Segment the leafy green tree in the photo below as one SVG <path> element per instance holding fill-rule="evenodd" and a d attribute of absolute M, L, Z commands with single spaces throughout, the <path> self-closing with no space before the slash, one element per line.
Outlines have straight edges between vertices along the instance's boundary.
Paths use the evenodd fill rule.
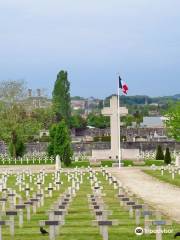
<path fill-rule="evenodd" d="M 56 132 L 57 126 L 56 124 L 53 124 L 50 129 L 49 131 L 49 135 L 50 139 L 48 147 L 48 155 L 50 156 L 54 156 L 54 141 Z"/>
<path fill-rule="evenodd" d="M 161 145 L 158 145 L 156 153 L 156 160 L 164 160 L 164 153 L 163 153 Z"/>
<path fill-rule="evenodd" d="M 61 121 L 61 122 L 57 124 L 56 129 L 55 135 L 54 138 L 54 156 L 59 155 L 61 159 L 61 161 L 66 165 L 64 166 L 69 166 L 71 163 L 71 159 L 73 154 L 71 146 L 71 142 L 70 133 L 68 128 L 64 120 Z"/>
<path fill-rule="evenodd" d="M 168 146 L 166 149 L 164 160 L 165 164 L 170 164 L 172 159 L 171 160 L 171 156 Z"/>
<path fill-rule="evenodd" d="M 133 119 L 134 119 L 132 115 L 128 115 L 126 116 L 122 116 L 121 118 L 121 122 L 123 122 L 126 127 L 131 126 L 132 126 Z"/>
<path fill-rule="evenodd" d="M 26 87 L 25 82 L 20 80 L 8 80 L 4 81 L 1 81 L 0 84 L 0 100 L 3 102 L 7 102 L 5 103 L 11 104 L 15 102 L 20 102 L 25 97 L 26 93 L 25 94 Z"/>
<path fill-rule="evenodd" d="M 20 81 L 4 81 L 0 83 L 0 89 L 5 91 L 0 91 L 1 96 L 0 101 L 0 139 L 4 141 L 8 145 L 10 145 L 9 149 L 11 154 L 15 158 L 19 156 L 19 152 L 23 153 L 24 149 L 22 152 L 18 149 L 23 149 L 22 145 L 29 137 L 38 132 L 41 126 L 37 120 L 31 116 L 27 114 L 26 109 L 23 103 L 24 95 L 25 97 L 24 88 L 25 90 L 24 82 Z"/>
<path fill-rule="evenodd" d="M 11 156 L 20 157 L 22 157 L 24 155 L 26 148 L 24 143 L 20 138 L 19 140 L 17 135 L 16 139 L 11 140 L 10 144 L 9 145 L 9 151 Z"/>
<path fill-rule="evenodd" d="M 176 102 L 178 103 L 173 103 L 173 104 L 171 103 L 168 111 L 166 115 L 167 119 L 165 123 L 166 123 L 167 130 L 170 137 L 174 138 L 175 140 L 180 141 L 180 101 Z"/>
<path fill-rule="evenodd" d="M 96 115 L 92 113 L 91 112 L 88 116 L 87 120 L 87 124 L 90 126 L 92 126 L 98 128 L 105 128 L 110 126 L 110 118 L 102 115 L 103 114 Z"/>
<path fill-rule="evenodd" d="M 71 110 L 70 88 L 70 84 L 68 80 L 68 75 L 66 71 L 60 71 L 58 75 L 55 83 L 54 88 L 52 95 L 53 109 L 55 113 L 57 122 L 60 120 L 64 119 L 67 125 L 69 126 L 70 122 Z"/>
<path fill-rule="evenodd" d="M 81 116 L 76 114 L 77 115 L 73 115 L 71 118 L 70 127 L 73 128 L 83 128 L 87 126 L 87 122 L 86 119 L 82 118 Z"/>
<path fill-rule="evenodd" d="M 143 117 L 141 113 L 138 111 L 137 110 L 134 114 L 134 121 L 136 122 L 136 126 L 139 127 L 141 122 L 143 121 Z"/>
<path fill-rule="evenodd" d="M 52 108 L 50 107 L 46 107 L 48 108 L 40 108 L 34 109 L 32 113 L 31 112 L 31 116 L 34 120 L 35 119 L 41 124 L 41 128 L 44 129 L 48 129 L 52 126 L 55 121 L 55 115 Z"/>

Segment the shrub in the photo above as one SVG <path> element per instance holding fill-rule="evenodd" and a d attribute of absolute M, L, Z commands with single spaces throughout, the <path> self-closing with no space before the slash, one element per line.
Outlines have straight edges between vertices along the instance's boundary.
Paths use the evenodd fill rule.
<path fill-rule="evenodd" d="M 63 120 L 57 124 L 55 124 L 51 127 L 50 132 L 50 142 L 48 148 L 48 155 L 54 157 L 54 158 L 58 155 L 59 155 L 61 160 L 64 164 L 65 166 L 69 166 L 71 163 L 71 161 L 73 153 L 71 146 L 71 141 L 70 132 L 64 120 Z"/>
<path fill-rule="evenodd" d="M 134 166 L 134 162 L 131 160 L 124 160 L 122 161 L 123 165 L 124 167 L 125 165 L 125 167 L 130 165 L 133 166 Z"/>
<path fill-rule="evenodd" d="M 112 167 L 113 161 L 111 160 L 103 160 L 102 159 L 101 164 L 102 167 L 109 166 L 107 167 Z"/>
<path fill-rule="evenodd" d="M 163 148 L 159 145 L 158 145 L 156 153 L 156 160 L 164 160 L 164 155 L 162 149 Z"/>
<path fill-rule="evenodd" d="M 71 164 L 67 167 L 73 167 L 71 168 L 80 167 L 78 168 L 83 167 L 85 168 L 86 166 L 86 168 L 90 165 L 89 162 L 90 161 L 82 161 L 78 162 L 71 162 Z"/>
<path fill-rule="evenodd" d="M 166 149 L 164 160 L 165 165 L 166 164 L 170 164 L 172 159 L 171 160 L 171 156 L 168 146 Z"/>
<path fill-rule="evenodd" d="M 145 160 L 145 166 L 153 166 L 151 165 L 159 166 L 163 166 L 164 165 L 164 161 L 162 160 L 157 161 L 155 160 Z"/>
<path fill-rule="evenodd" d="M 12 157 L 14 157 L 14 150 L 15 152 L 16 157 L 22 157 L 24 154 L 26 149 L 25 145 L 23 141 L 17 138 L 16 143 L 13 144 L 12 141 L 9 145 L 9 152 Z"/>

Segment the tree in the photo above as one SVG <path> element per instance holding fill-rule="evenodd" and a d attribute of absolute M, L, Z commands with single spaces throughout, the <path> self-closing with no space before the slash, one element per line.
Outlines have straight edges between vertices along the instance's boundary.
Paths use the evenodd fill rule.
<path fill-rule="evenodd" d="M 19 136 L 16 136 L 16 139 L 11 140 L 10 144 L 9 145 L 9 151 L 11 156 L 20 157 L 22 157 L 24 155 L 26 148 L 24 143 L 20 138 L 19 140 Z"/>
<path fill-rule="evenodd" d="M 76 114 L 77 115 L 73 115 L 70 120 L 70 127 L 73 128 L 85 128 L 87 125 L 86 119 L 82 118 L 80 115 Z"/>
<path fill-rule="evenodd" d="M 20 81 L 4 81 L 0 83 L 0 97 L 0 139 L 4 141 L 8 144 L 11 155 L 15 158 L 23 154 L 24 150 L 24 143 L 28 138 L 28 137 L 33 135 L 33 134 L 37 133 L 41 126 L 36 119 L 26 113 L 26 109 L 23 103 L 23 101 L 25 94 L 25 86 L 24 82 Z"/>
<path fill-rule="evenodd" d="M 166 123 L 167 131 L 169 136 L 174 138 L 175 140 L 180 141 L 180 101 L 176 102 L 178 103 L 173 103 L 173 104 L 171 103 L 168 111 L 166 115 L 167 119 L 165 122 Z"/>
<path fill-rule="evenodd" d="M 25 82 L 21 80 L 8 80 L 6 81 L 1 81 L 0 84 L 0 100 L 3 102 L 9 103 L 12 104 L 12 103 L 21 101 L 24 98 L 25 94 L 25 88 L 26 90 Z"/>
<path fill-rule="evenodd" d="M 96 115 L 92 113 L 91 112 L 88 116 L 87 120 L 87 124 L 90 126 L 92 126 L 98 128 L 105 128 L 110 126 L 110 118 L 102 115 L 103 114 Z"/>
<path fill-rule="evenodd" d="M 131 126 L 132 126 L 133 118 L 133 116 L 132 115 L 128 115 L 126 116 L 122 116 L 121 118 L 121 122 L 123 122 L 126 127 Z"/>
<path fill-rule="evenodd" d="M 49 131 L 49 135 L 50 139 L 48 147 L 48 155 L 50 156 L 54 156 L 54 141 L 56 132 L 57 126 L 56 124 L 53 124 L 50 129 Z"/>
<path fill-rule="evenodd" d="M 71 159 L 73 154 L 72 150 L 71 145 L 70 133 L 68 128 L 64 120 L 61 121 L 61 122 L 56 125 L 54 125 L 51 129 L 50 133 L 51 137 L 51 141 L 48 150 L 49 148 L 49 154 L 55 157 L 57 155 L 59 155 L 61 159 L 62 162 L 67 166 L 69 166 L 71 163 Z"/>
<path fill-rule="evenodd" d="M 171 156 L 168 146 L 166 149 L 164 160 L 165 164 L 170 164 L 171 162 Z"/>
<path fill-rule="evenodd" d="M 69 126 L 70 122 L 71 110 L 70 88 L 70 84 L 68 80 L 67 72 L 65 71 L 60 71 L 58 75 L 55 83 L 54 88 L 52 95 L 53 109 L 55 113 L 57 122 L 60 120 L 64 119 L 67 125 Z"/>
<path fill-rule="evenodd" d="M 136 126 L 139 127 L 141 122 L 143 121 L 143 118 L 142 113 L 141 115 L 139 111 L 136 111 L 134 114 L 134 119 L 136 123 Z"/>
<path fill-rule="evenodd" d="M 156 160 L 164 160 L 164 156 L 161 145 L 158 145 L 156 153 Z"/>
<path fill-rule="evenodd" d="M 48 108 L 40 108 L 34 109 L 32 113 L 31 114 L 34 119 L 38 119 L 37 120 L 41 125 L 42 129 L 49 129 L 53 124 L 55 120 L 55 116 L 53 111 L 51 107 L 46 107 Z"/>

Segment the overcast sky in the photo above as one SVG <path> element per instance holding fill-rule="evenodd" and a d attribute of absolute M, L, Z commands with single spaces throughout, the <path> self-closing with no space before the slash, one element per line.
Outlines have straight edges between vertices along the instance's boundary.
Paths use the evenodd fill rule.
<path fill-rule="evenodd" d="M 0 0 L 0 80 L 13 79 L 23 79 L 28 82 L 28 87 L 33 88 L 44 88 L 51 93 L 56 76 L 59 70 L 63 69 L 68 71 L 71 84 L 71 94 L 73 95 L 104 97 L 116 92 L 117 84 L 117 74 L 120 73 L 121 77 L 129 84 L 129 95 L 135 95 L 144 94 L 152 96 L 172 95 L 180 92 L 180 0 L 174 0 L 57 0 Z"/>

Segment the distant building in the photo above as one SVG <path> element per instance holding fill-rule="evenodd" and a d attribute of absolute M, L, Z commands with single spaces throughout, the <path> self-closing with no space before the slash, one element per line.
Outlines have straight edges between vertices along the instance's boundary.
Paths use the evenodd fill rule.
<path fill-rule="evenodd" d="M 86 114 L 87 114 L 93 111 L 93 110 L 98 108 L 100 101 L 99 99 L 96 99 L 92 97 L 91 97 L 87 99 L 86 98 L 85 110 Z"/>
<path fill-rule="evenodd" d="M 148 105 L 158 107 L 160 105 L 157 103 L 151 103 Z"/>
<path fill-rule="evenodd" d="M 160 117 L 154 116 L 152 117 L 143 117 L 143 121 L 140 126 L 140 127 L 147 128 L 164 128 L 164 121 L 167 120 L 163 117 Z"/>
<path fill-rule="evenodd" d="M 82 99 L 78 100 L 73 100 L 72 98 L 71 102 L 71 106 L 73 110 L 85 110 L 86 101 Z"/>
<path fill-rule="evenodd" d="M 96 109 L 98 108 L 100 101 L 99 99 L 96 99 L 92 97 L 85 99 L 72 99 L 71 102 L 71 106 L 73 110 L 80 110 L 84 111 L 85 117 L 90 113 Z"/>
<path fill-rule="evenodd" d="M 42 108 L 47 108 L 51 106 L 52 104 L 52 100 L 43 95 L 41 89 L 37 89 L 35 94 L 33 94 L 32 89 L 28 89 L 28 91 L 27 98 L 24 100 L 23 101 L 26 107 L 27 111 L 27 112 L 31 112 L 33 109 Z"/>
<path fill-rule="evenodd" d="M 149 112 L 149 116 L 156 116 L 156 117 L 160 116 L 160 114 L 158 110 L 150 110 Z"/>

